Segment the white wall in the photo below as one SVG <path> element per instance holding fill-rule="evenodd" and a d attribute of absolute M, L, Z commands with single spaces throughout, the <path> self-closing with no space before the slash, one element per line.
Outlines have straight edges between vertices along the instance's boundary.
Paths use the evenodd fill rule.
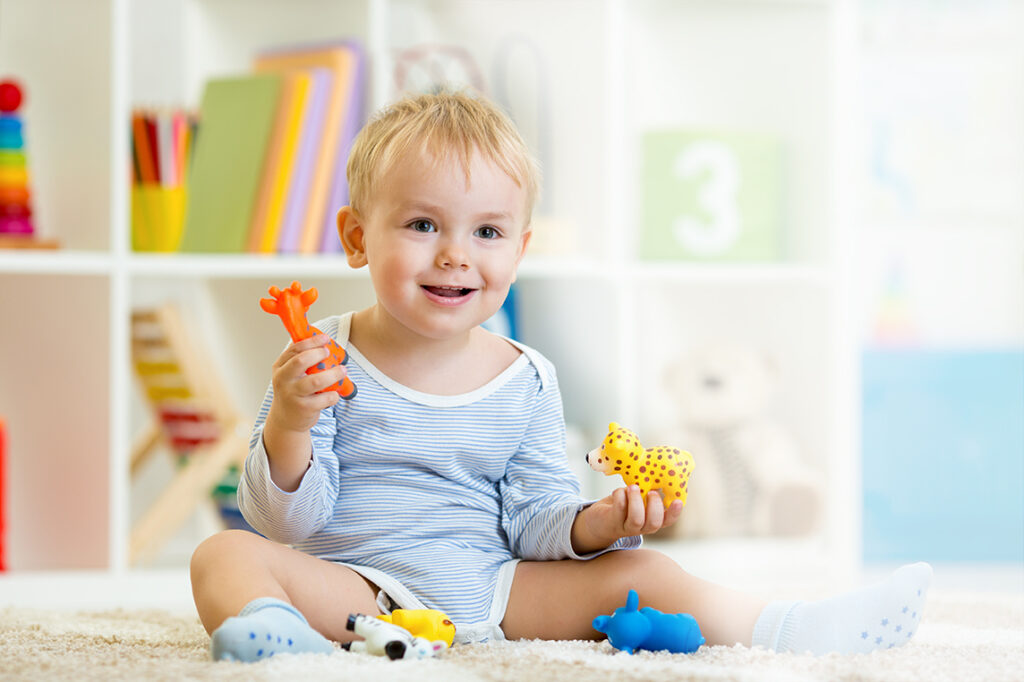
<path fill-rule="evenodd" d="M 864 286 L 860 312 L 864 339 L 867 345 L 962 348 L 1021 347 L 1024 343 L 1024 27 L 1024 4 L 1017 2 L 971 2 L 925 3 L 906 2 L 864 3 L 862 40 L 864 109 L 858 239 Z"/>

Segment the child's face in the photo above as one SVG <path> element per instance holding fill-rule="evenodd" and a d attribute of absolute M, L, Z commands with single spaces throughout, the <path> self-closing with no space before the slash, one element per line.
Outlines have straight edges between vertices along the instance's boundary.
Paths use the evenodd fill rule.
<path fill-rule="evenodd" d="M 378 302 L 391 318 L 418 335 L 436 340 L 464 334 L 489 318 L 499 309 L 506 297 L 529 238 L 526 193 L 505 172 L 476 153 L 471 158 L 468 181 L 462 165 L 454 158 L 436 162 L 412 153 L 398 160 L 379 184 L 366 214 L 352 222 L 358 225 L 352 245 L 362 244 L 362 252 L 346 243 L 350 264 L 357 267 L 368 263 Z"/>

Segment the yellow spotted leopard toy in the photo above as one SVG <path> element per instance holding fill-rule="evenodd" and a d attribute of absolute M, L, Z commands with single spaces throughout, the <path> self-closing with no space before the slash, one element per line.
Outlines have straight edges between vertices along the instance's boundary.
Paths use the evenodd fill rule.
<path fill-rule="evenodd" d="M 687 498 L 687 482 L 694 468 L 694 459 L 690 453 L 673 447 L 662 446 L 644 449 L 635 433 L 613 422 L 609 426 L 609 432 L 600 447 L 589 452 L 586 459 L 591 468 L 606 475 L 620 475 L 627 486 L 635 483 L 640 487 L 645 503 L 650 490 L 660 490 L 665 508 L 675 500 L 681 500 L 685 506 Z"/>

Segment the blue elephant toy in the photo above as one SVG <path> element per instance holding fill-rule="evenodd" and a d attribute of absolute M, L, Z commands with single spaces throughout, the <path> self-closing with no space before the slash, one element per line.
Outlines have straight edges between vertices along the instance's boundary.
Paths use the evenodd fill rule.
<path fill-rule="evenodd" d="M 639 608 L 637 591 L 630 590 L 624 607 L 618 608 L 611 616 L 603 615 L 596 617 L 592 624 L 595 629 L 607 635 L 610 644 L 615 648 L 631 654 L 638 649 L 653 651 L 667 650 L 672 653 L 693 653 L 705 642 L 695 618 L 688 614 L 665 614 L 651 607 Z"/>

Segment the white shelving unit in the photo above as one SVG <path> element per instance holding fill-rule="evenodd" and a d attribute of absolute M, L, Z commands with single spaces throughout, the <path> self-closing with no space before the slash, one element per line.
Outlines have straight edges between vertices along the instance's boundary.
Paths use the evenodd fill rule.
<path fill-rule="evenodd" d="M 259 311 L 255 301 L 271 285 L 298 279 L 321 290 L 313 315 L 366 306 L 373 300 L 369 279 L 335 258 L 131 254 L 127 204 L 127 116 L 133 104 L 196 104 L 206 77 L 247 70 L 253 51 L 270 45 L 348 37 L 362 39 L 371 58 L 371 101 L 377 106 L 394 96 L 394 63 L 410 46 L 453 45 L 466 49 L 492 96 L 507 104 L 545 164 L 546 187 L 535 228 L 547 251 L 527 256 L 520 274 L 521 336 L 558 365 L 568 422 L 596 440 L 609 420 L 630 424 L 642 435 L 666 409 L 657 374 L 681 349 L 728 335 L 773 353 L 785 377 L 778 413 L 830 481 L 824 531 L 803 546 L 836 571 L 854 567 L 859 539 L 857 498 L 855 361 L 844 322 L 847 290 L 842 231 L 844 152 L 838 144 L 848 98 L 849 2 L 820 0 L 424 0 L 110 0 L 103 2 L 0 0 L 0 61 L 28 85 L 26 125 L 40 227 L 64 247 L 59 252 L 0 252 L 0 410 L 11 429 L 8 552 L 12 569 L 124 572 L 132 501 L 126 463 L 138 412 L 128 357 L 129 309 L 170 296 L 188 303 L 242 411 L 253 413 L 265 388 L 269 366 L 285 341 L 277 321 Z M 659 126 L 753 129 L 777 135 L 789 149 L 786 186 L 788 254 L 782 262 L 718 265 L 643 262 L 638 256 L 641 133 Z M 466 73 L 467 64 L 455 60 L 450 74 Z"/>

